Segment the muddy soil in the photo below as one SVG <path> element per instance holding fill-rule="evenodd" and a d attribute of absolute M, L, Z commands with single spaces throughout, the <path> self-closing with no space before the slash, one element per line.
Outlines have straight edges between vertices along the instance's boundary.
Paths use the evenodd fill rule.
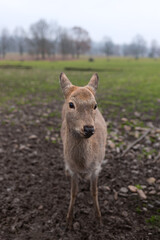
<path fill-rule="evenodd" d="M 78 194 L 74 210 L 73 230 L 65 230 L 66 222 L 66 217 L 70 196 L 70 179 L 64 175 L 64 169 L 62 143 L 60 137 L 60 126 L 61 122 L 60 113 L 62 104 L 54 100 L 51 104 L 47 104 L 16 106 L 11 106 L 10 111 L 0 109 L 0 202 L 0 240 L 58 240 L 62 239 L 67 240 L 92 240 L 99 239 L 118 240 L 122 239 L 129 240 L 156 240 L 160 239 L 160 226 L 158 221 L 151 221 L 151 216 L 160 216 L 160 160 L 155 158 L 160 148 L 160 138 L 157 125 L 154 129 L 154 122 L 147 125 L 152 128 L 150 135 L 145 137 L 140 143 L 135 146 L 122 158 L 121 155 L 126 146 L 132 142 L 142 134 L 143 129 L 137 129 L 137 136 L 134 135 L 136 129 L 130 129 L 124 126 L 121 121 L 112 121 L 112 129 L 109 129 L 109 145 L 106 149 L 106 155 L 99 178 L 99 201 L 102 214 L 103 225 L 99 228 L 94 215 L 93 204 L 89 189 L 89 182 L 85 181 L 80 181 Z M 137 192 L 133 192 L 128 189 L 129 185 L 140 187 L 146 195 L 147 199 L 141 199 Z M 151 183 L 147 183 L 147 179 L 152 177 L 155 180 Z M 146 154 L 141 148 L 148 149 L 149 154 Z M 104 115 L 107 121 L 107 111 Z"/>

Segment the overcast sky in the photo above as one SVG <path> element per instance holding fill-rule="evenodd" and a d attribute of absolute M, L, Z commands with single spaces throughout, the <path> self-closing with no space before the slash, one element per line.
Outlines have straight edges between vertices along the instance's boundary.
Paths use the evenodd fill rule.
<path fill-rule="evenodd" d="M 0 0 L 0 32 L 3 27 L 7 28 L 11 31 L 17 26 L 21 26 L 28 31 L 30 25 L 42 18 L 48 21 L 54 20 L 60 25 L 67 28 L 70 28 L 74 26 L 80 26 L 84 28 L 89 32 L 92 39 L 96 41 L 101 41 L 106 36 L 110 36 L 115 43 L 129 43 L 135 35 L 140 34 L 150 43 L 152 39 L 156 39 L 160 44 L 160 0 L 78 0 L 37 0 Z"/>

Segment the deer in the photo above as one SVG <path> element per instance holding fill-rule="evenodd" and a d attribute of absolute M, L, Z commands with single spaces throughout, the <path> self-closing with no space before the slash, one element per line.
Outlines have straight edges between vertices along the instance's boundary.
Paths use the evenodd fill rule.
<path fill-rule="evenodd" d="M 68 226 L 72 226 L 73 214 L 73 209 L 76 197 L 78 190 L 78 180 L 83 178 L 90 180 L 90 191 L 93 198 L 93 203 L 95 211 L 96 218 L 100 224 L 102 224 L 101 217 L 101 213 L 98 200 L 98 176 L 101 169 L 101 165 L 105 155 L 106 142 L 107 134 L 107 128 L 106 123 L 103 117 L 98 108 L 95 96 L 98 85 L 99 77 L 95 72 L 86 86 L 82 87 L 76 86 L 72 84 L 65 74 L 66 73 L 60 73 L 60 84 L 65 100 L 62 110 L 62 118 L 61 135 L 63 146 L 63 150 L 65 167 L 65 171 L 66 175 L 71 177 L 70 203 L 69 205 L 66 222 Z"/>

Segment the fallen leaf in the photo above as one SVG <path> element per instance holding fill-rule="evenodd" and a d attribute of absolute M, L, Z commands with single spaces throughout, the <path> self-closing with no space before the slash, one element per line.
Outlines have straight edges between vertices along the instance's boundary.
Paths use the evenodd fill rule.
<path fill-rule="evenodd" d="M 109 191 L 110 191 L 110 187 L 106 186 L 106 190 Z"/>
<path fill-rule="evenodd" d="M 139 138 L 140 135 L 138 131 L 135 131 L 134 134 L 135 138 Z"/>
<path fill-rule="evenodd" d="M 51 137 L 51 141 L 56 141 L 56 138 L 55 137 Z"/>
<path fill-rule="evenodd" d="M 147 131 L 148 129 L 149 128 L 145 128 L 137 126 L 136 128 L 135 126 L 135 130 L 140 131 Z"/>
<path fill-rule="evenodd" d="M 138 193 L 141 199 L 147 199 L 147 197 L 143 191 L 144 190 L 138 189 L 137 188 L 137 193 Z"/>
<path fill-rule="evenodd" d="M 37 139 L 37 136 L 35 135 L 31 135 L 30 134 L 29 139 Z"/>
<path fill-rule="evenodd" d="M 134 112 L 134 114 L 136 117 L 140 117 L 142 115 L 138 112 Z"/>
<path fill-rule="evenodd" d="M 116 147 L 116 152 L 119 153 L 120 153 L 120 148 L 118 147 Z"/>
<path fill-rule="evenodd" d="M 155 183 L 156 179 L 153 177 L 151 177 L 147 179 L 147 181 L 150 185 Z"/>
<path fill-rule="evenodd" d="M 117 202 L 118 198 L 118 192 L 114 190 L 114 198 Z"/>
<path fill-rule="evenodd" d="M 113 141 L 109 140 L 108 141 L 108 146 L 113 149 L 115 148 L 115 145 Z"/>
<path fill-rule="evenodd" d="M 129 192 L 127 191 L 129 190 L 125 187 L 121 187 L 120 190 L 120 192 L 125 193 Z"/>
<path fill-rule="evenodd" d="M 137 188 L 135 186 L 129 185 L 128 188 L 130 191 L 135 193 L 136 191 L 137 193 Z"/>
<path fill-rule="evenodd" d="M 148 193 L 151 195 L 155 195 L 156 193 L 156 191 L 154 190 L 152 190 Z"/>
<path fill-rule="evenodd" d="M 154 126 L 152 122 L 149 122 L 145 124 L 147 125 L 147 126 L 151 128 L 154 128 Z"/>
<path fill-rule="evenodd" d="M 22 144 L 21 144 L 19 148 L 19 150 L 27 150 L 30 149 L 26 146 Z"/>
<path fill-rule="evenodd" d="M 125 125 L 124 128 L 127 132 L 131 130 L 131 127 L 127 125 Z"/>
<path fill-rule="evenodd" d="M 160 133 L 160 129 L 156 129 L 156 133 Z"/>
<path fill-rule="evenodd" d="M 121 121 L 123 122 L 127 122 L 129 120 L 126 118 L 122 118 Z"/>
<path fill-rule="evenodd" d="M 43 205 L 41 205 L 37 208 L 40 210 L 44 209 L 43 208 Z"/>

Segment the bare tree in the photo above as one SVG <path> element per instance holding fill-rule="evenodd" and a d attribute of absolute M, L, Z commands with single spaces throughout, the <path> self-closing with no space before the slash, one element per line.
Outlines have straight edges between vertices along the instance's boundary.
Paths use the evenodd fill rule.
<path fill-rule="evenodd" d="M 106 37 L 104 39 L 104 49 L 103 47 L 104 52 L 107 57 L 108 60 L 110 55 L 111 57 L 114 53 L 114 44 L 111 39 L 112 38 Z"/>
<path fill-rule="evenodd" d="M 130 45 L 128 44 L 123 44 L 122 47 L 122 55 L 126 57 L 130 55 Z"/>
<path fill-rule="evenodd" d="M 25 49 L 25 44 L 26 46 L 25 42 L 26 36 L 24 29 L 20 27 L 17 27 L 14 31 L 14 37 L 15 43 L 18 49 L 18 51 L 22 59 Z"/>
<path fill-rule="evenodd" d="M 54 34 L 54 30 L 53 25 L 48 23 L 44 20 L 40 20 L 36 23 L 30 26 L 30 36 L 27 40 L 29 47 L 29 52 L 32 54 L 36 54 L 37 56 L 40 54 L 42 59 L 45 59 L 47 53 L 49 55 L 53 52 L 54 44 L 53 36 Z"/>
<path fill-rule="evenodd" d="M 159 46 L 156 40 L 152 40 L 151 45 L 149 52 L 149 57 L 154 58 L 160 57 L 159 56 Z"/>
<path fill-rule="evenodd" d="M 74 46 L 73 41 L 71 37 L 67 31 L 68 30 L 62 29 L 59 32 L 59 46 L 60 52 L 62 55 L 64 59 L 67 55 L 72 54 L 73 54 L 74 48 L 73 50 Z"/>
<path fill-rule="evenodd" d="M 137 60 L 140 57 L 144 57 L 146 55 L 147 51 L 146 41 L 144 39 L 141 35 L 136 35 L 138 36 L 134 37 L 133 41 L 130 47 L 131 49 L 131 53 Z"/>
<path fill-rule="evenodd" d="M 2 55 L 3 58 L 5 58 L 7 50 L 8 50 L 9 46 L 9 33 L 7 29 L 5 28 L 4 28 L 1 33 L 0 40 L 0 51 Z"/>
<path fill-rule="evenodd" d="M 74 51 L 77 57 L 78 59 L 81 53 L 82 54 L 83 54 L 90 50 L 91 44 L 91 40 L 88 32 L 84 29 L 80 27 L 74 27 L 71 29 L 72 39 L 73 39 Z"/>

